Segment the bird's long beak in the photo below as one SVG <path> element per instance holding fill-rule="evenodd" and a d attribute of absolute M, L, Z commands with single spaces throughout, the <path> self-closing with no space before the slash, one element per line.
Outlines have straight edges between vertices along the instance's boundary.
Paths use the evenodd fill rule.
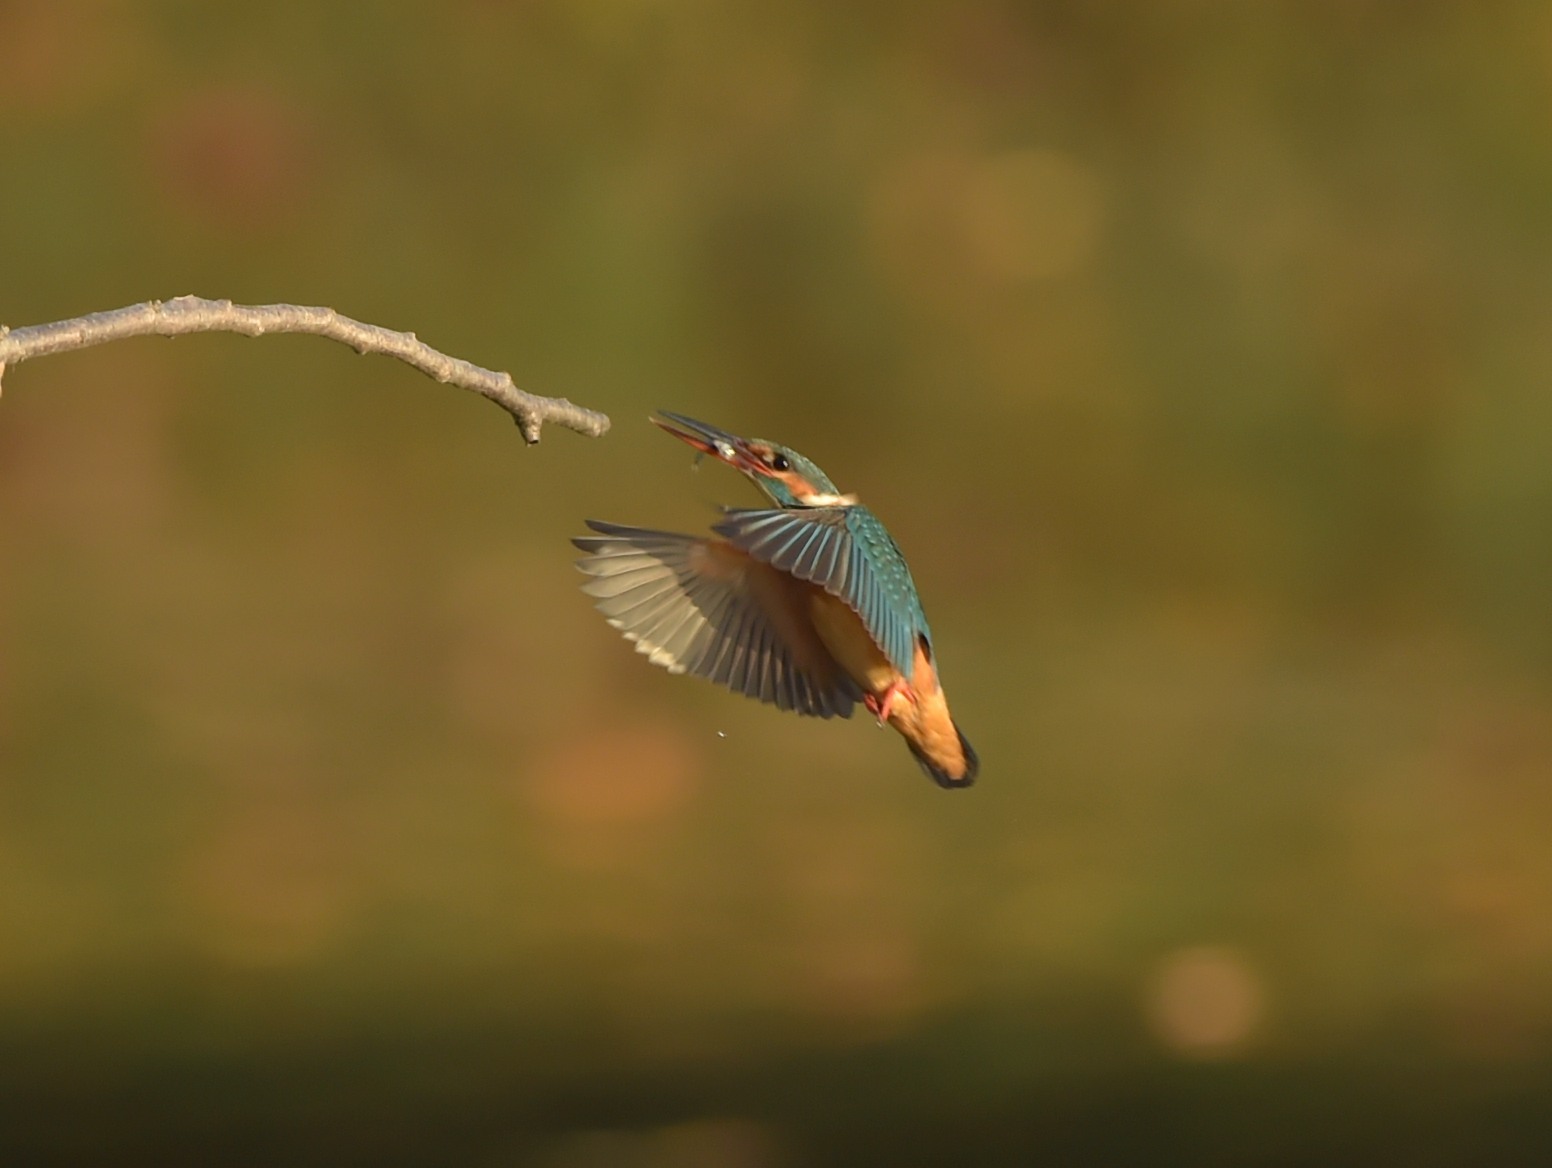
<path fill-rule="evenodd" d="M 659 427 L 705 454 L 713 456 L 748 475 L 759 475 L 768 473 L 762 463 L 753 455 L 747 440 L 702 422 L 667 411 L 659 411 L 660 416 L 650 419 Z"/>

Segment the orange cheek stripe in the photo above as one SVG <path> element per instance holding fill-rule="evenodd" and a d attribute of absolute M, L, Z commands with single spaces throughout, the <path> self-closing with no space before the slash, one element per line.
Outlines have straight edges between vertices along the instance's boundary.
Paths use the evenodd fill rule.
<path fill-rule="evenodd" d="M 795 497 L 801 500 L 812 493 L 812 486 L 804 479 L 795 472 L 790 471 L 784 472 L 773 472 L 772 477 L 779 479 Z"/>

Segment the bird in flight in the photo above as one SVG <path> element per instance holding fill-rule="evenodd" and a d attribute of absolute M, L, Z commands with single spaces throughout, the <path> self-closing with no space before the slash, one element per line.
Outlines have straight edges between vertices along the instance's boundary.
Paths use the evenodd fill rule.
<path fill-rule="evenodd" d="M 755 509 L 725 508 L 710 538 L 588 520 L 593 535 L 572 540 L 586 554 L 577 565 L 590 578 L 584 587 L 606 619 L 652 661 L 674 673 L 687 672 L 802 715 L 849 718 L 857 702 L 900 733 L 924 771 L 945 789 L 970 786 L 978 772 L 978 758 L 951 716 L 939 678 L 933 641 L 919 596 L 901 551 L 880 521 L 852 495 L 842 494 L 818 466 L 790 448 L 765 440 L 745 439 L 678 414 L 663 411 L 652 420 L 665 431 L 742 472 L 764 492 L 773 506 Z"/>

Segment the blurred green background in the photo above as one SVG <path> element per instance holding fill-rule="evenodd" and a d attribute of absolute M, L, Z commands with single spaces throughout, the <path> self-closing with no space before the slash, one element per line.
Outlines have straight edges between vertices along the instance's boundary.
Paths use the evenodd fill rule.
<path fill-rule="evenodd" d="M 551 428 L 536 449 L 478 398 L 312 337 L 144 339 L 14 367 L 0 402 L 0 1157 L 7 1163 L 651 1165 L 1511 1163 L 1552 1153 L 1552 10 L 1540 1 L 1347 0 L 725 5 L 696 0 L 222 5 L 91 0 L 0 1 L 0 320 L 15 327 L 177 294 L 330 305 L 614 416 L 599 442 Z M 590 610 L 567 541 L 588 517 L 696 531 L 751 489 L 645 423 L 659 406 L 795 446 L 875 507 L 907 551 L 931 613 L 950 696 L 985 765 L 972 793 L 934 789 L 891 732 L 797 719 L 647 665 Z"/>

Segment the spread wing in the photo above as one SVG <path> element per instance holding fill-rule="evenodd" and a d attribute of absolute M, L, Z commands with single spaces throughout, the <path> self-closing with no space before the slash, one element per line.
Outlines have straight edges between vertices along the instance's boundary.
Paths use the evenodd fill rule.
<path fill-rule="evenodd" d="M 587 555 L 577 564 L 591 579 L 583 586 L 605 617 L 655 663 L 675 673 L 688 672 L 783 709 L 820 717 L 849 717 L 860 692 L 818 645 L 794 647 L 767 609 L 752 573 L 769 571 L 728 545 L 680 534 L 588 521 L 588 527 L 601 534 L 572 540 Z M 804 661 L 795 648 L 809 648 Z"/>
<path fill-rule="evenodd" d="M 781 509 L 730 509 L 713 530 L 756 559 L 827 590 L 855 610 L 881 650 L 908 680 L 913 677 L 917 636 L 926 640 L 930 654 L 930 634 L 904 557 L 882 524 L 863 506 Z"/>

